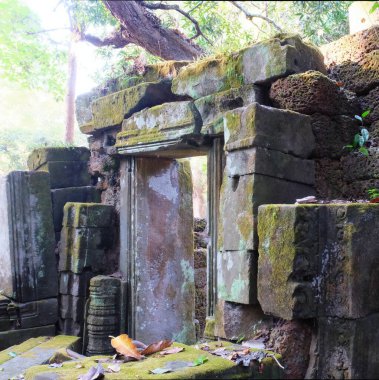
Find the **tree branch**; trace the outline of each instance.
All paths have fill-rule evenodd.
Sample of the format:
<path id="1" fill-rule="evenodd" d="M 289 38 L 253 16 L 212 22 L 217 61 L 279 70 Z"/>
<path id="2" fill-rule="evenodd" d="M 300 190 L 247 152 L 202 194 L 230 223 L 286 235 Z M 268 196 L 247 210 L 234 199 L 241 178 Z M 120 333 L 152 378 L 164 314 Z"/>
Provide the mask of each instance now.
<path id="1" fill-rule="evenodd" d="M 117 29 L 108 36 L 102 39 L 96 36 L 89 34 L 83 33 L 81 36 L 82 39 L 92 44 L 97 47 L 112 46 L 115 48 L 122 48 L 131 43 L 133 42 L 131 41 L 124 36 L 123 31 L 122 29 Z"/>
<path id="2" fill-rule="evenodd" d="M 250 20 L 250 21 L 254 18 L 260 18 L 264 20 L 274 26 L 279 32 L 283 32 L 282 28 L 278 25 L 271 19 L 267 17 L 260 14 L 256 14 L 252 13 L 245 8 L 236 1 L 229 1 L 229 2 L 240 10 L 245 14 L 246 18 Z"/>
<path id="3" fill-rule="evenodd" d="M 188 13 L 181 9 L 178 5 L 174 4 L 174 5 L 165 4 L 161 2 L 159 4 L 145 1 L 140 1 L 141 4 L 146 8 L 154 10 L 158 9 L 167 10 L 174 10 L 178 12 L 192 22 L 196 30 L 196 35 L 192 36 L 194 37 L 189 38 L 189 40 L 193 40 L 201 35 L 208 43 L 210 43 L 209 39 L 203 34 L 199 25 L 196 19 L 195 19 Z"/>

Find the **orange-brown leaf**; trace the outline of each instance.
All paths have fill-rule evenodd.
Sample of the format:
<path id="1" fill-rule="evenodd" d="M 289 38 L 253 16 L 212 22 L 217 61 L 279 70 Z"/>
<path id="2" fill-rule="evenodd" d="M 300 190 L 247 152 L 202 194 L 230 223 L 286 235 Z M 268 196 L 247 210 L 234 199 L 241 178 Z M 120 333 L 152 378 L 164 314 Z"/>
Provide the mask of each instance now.
<path id="1" fill-rule="evenodd" d="M 142 356 L 138 351 L 131 338 L 126 334 L 122 334 L 117 337 L 111 339 L 111 345 L 115 348 L 117 352 L 125 356 L 132 357 L 138 360 L 142 359 Z"/>
<path id="2" fill-rule="evenodd" d="M 153 343 L 148 346 L 142 351 L 141 352 L 142 355 L 148 355 L 161 351 L 166 348 L 171 346 L 172 345 L 172 341 L 168 340 L 163 340 L 155 343 Z"/>

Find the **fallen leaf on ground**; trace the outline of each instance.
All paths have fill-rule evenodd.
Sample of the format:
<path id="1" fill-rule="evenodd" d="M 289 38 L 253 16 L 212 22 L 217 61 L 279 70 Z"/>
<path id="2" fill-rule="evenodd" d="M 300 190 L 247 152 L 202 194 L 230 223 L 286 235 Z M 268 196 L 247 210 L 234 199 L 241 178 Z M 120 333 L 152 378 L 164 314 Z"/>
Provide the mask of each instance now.
<path id="1" fill-rule="evenodd" d="M 142 351 L 141 352 L 142 355 L 148 355 L 153 354 L 157 352 L 161 351 L 166 348 L 171 346 L 173 342 L 170 340 L 161 340 L 163 341 L 158 341 L 160 342 L 153 343 L 148 346 Z"/>
<path id="2" fill-rule="evenodd" d="M 78 377 L 78 380 L 92 380 L 103 379 L 104 377 L 104 369 L 101 364 L 98 364 L 97 367 L 91 367 L 87 373 Z"/>
<path id="3" fill-rule="evenodd" d="M 171 348 L 167 348 L 161 351 L 161 354 L 164 355 L 173 354 L 178 353 L 184 351 L 184 348 L 182 347 L 175 347 Z"/>
<path id="4" fill-rule="evenodd" d="M 190 362 L 180 361 L 174 361 L 170 362 L 167 362 L 165 366 L 161 368 L 157 368 L 153 370 L 148 371 L 153 374 L 162 374 L 170 372 L 174 372 L 185 368 L 192 367 L 194 366 L 194 363 Z"/>
<path id="5" fill-rule="evenodd" d="M 108 366 L 107 371 L 108 372 L 112 373 L 116 373 L 120 372 L 121 368 L 119 364 L 112 364 Z"/>
<path id="6" fill-rule="evenodd" d="M 198 366 L 203 364 L 208 361 L 208 358 L 206 356 L 202 355 L 200 356 L 193 362 L 194 366 Z"/>
<path id="7" fill-rule="evenodd" d="M 80 363 L 79 363 L 74 367 L 77 369 L 84 368 L 84 365 Z"/>
<path id="8" fill-rule="evenodd" d="M 131 357 L 136 359 L 140 361 L 143 357 L 138 351 L 131 338 L 126 334 L 122 334 L 117 337 L 111 337 L 111 344 L 116 350 L 116 351 L 125 356 Z"/>
<path id="9" fill-rule="evenodd" d="M 17 356 L 17 353 L 12 351 L 7 353 L 9 354 L 8 355 L 12 357 L 13 358 Z"/>

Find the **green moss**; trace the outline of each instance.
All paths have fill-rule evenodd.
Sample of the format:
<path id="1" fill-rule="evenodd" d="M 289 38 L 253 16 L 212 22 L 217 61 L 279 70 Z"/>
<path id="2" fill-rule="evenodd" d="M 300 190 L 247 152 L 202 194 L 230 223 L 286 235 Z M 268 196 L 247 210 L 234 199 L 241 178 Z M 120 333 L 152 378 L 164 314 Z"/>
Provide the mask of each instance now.
<path id="1" fill-rule="evenodd" d="M 0 364 L 1 364 L 13 358 L 8 353 L 13 352 L 19 355 L 33 348 L 38 345 L 51 339 L 52 338 L 46 337 L 36 337 L 38 338 L 33 338 L 29 339 L 22 343 L 18 345 L 12 346 L 0 352 Z"/>
<path id="2" fill-rule="evenodd" d="M 216 338 L 215 337 L 215 318 L 213 317 L 207 317 L 206 319 L 206 323 L 204 331 L 204 337 L 212 339 Z"/>
<path id="3" fill-rule="evenodd" d="M 184 347 L 184 351 L 176 354 L 168 355 L 158 358 L 157 355 L 153 355 L 142 361 L 125 363 L 121 365 L 121 371 L 118 373 L 106 373 L 106 379 L 114 380 L 129 379 L 174 379 L 181 378 L 185 379 L 202 378 L 232 378 L 229 376 L 242 376 L 239 378 L 247 378 L 247 374 L 243 375 L 240 367 L 235 366 L 235 364 L 228 360 L 213 356 L 207 352 L 198 350 L 192 347 L 177 343 L 173 346 Z M 36 366 L 31 368 L 26 371 L 25 376 L 25 380 L 33 380 L 36 375 L 51 373 L 56 373 L 59 380 L 69 380 L 76 379 L 87 372 L 90 367 L 97 365 L 94 359 L 103 357 L 97 356 L 80 361 L 84 368 L 75 368 L 79 361 L 69 362 L 65 362 L 61 368 L 52 369 L 47 366 Z M 166 363 L 173 361 L 186 361 L 193 362 L 201 355 L 207 356 L 208 361 L 202 365 L 195 367 L 191 367 L 172 373 L 168 373 L 160 375 L 155 375 L 148 372 L 151 370 L 164 367 Z M 107 364 L 103 364 L 103 368 L 107 368 Z"/>

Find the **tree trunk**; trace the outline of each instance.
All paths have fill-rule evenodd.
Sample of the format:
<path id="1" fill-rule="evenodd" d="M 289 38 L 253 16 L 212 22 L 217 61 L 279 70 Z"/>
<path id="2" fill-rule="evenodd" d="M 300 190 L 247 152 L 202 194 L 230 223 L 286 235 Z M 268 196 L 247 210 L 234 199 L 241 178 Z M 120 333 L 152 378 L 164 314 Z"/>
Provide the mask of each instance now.
<path id="1" fill-rule="evenodd" d="M 202 54 L 202 49 L 180 34 L 180 32 L 162 27 L 159 20 L 153 13 L 148 11 L 144 6 L 137 1 L 128 1 L 124 0 L 120 1 L 103 0 L 105 5 L 116 19 L 120 22 L 125 38 L 131 42 L 142 47 L 154 55 L 162 58 L 166 60 L 192 60 L 198 57 Z"/>
<path id="2" fill-rule="evenodd" d="M 76 79 L 77 71 L 76 52 L 75 50 L 76 46 L 76 42 L 73 37 L 70 42 L 69 54 L 68 59 L 68 76 L 66 97 L 65 101 L 66 107 L 65 135 L 65 142 L 72 144 L 74 143 L 74 136 L 75 114 L 75 95 Z"/>

